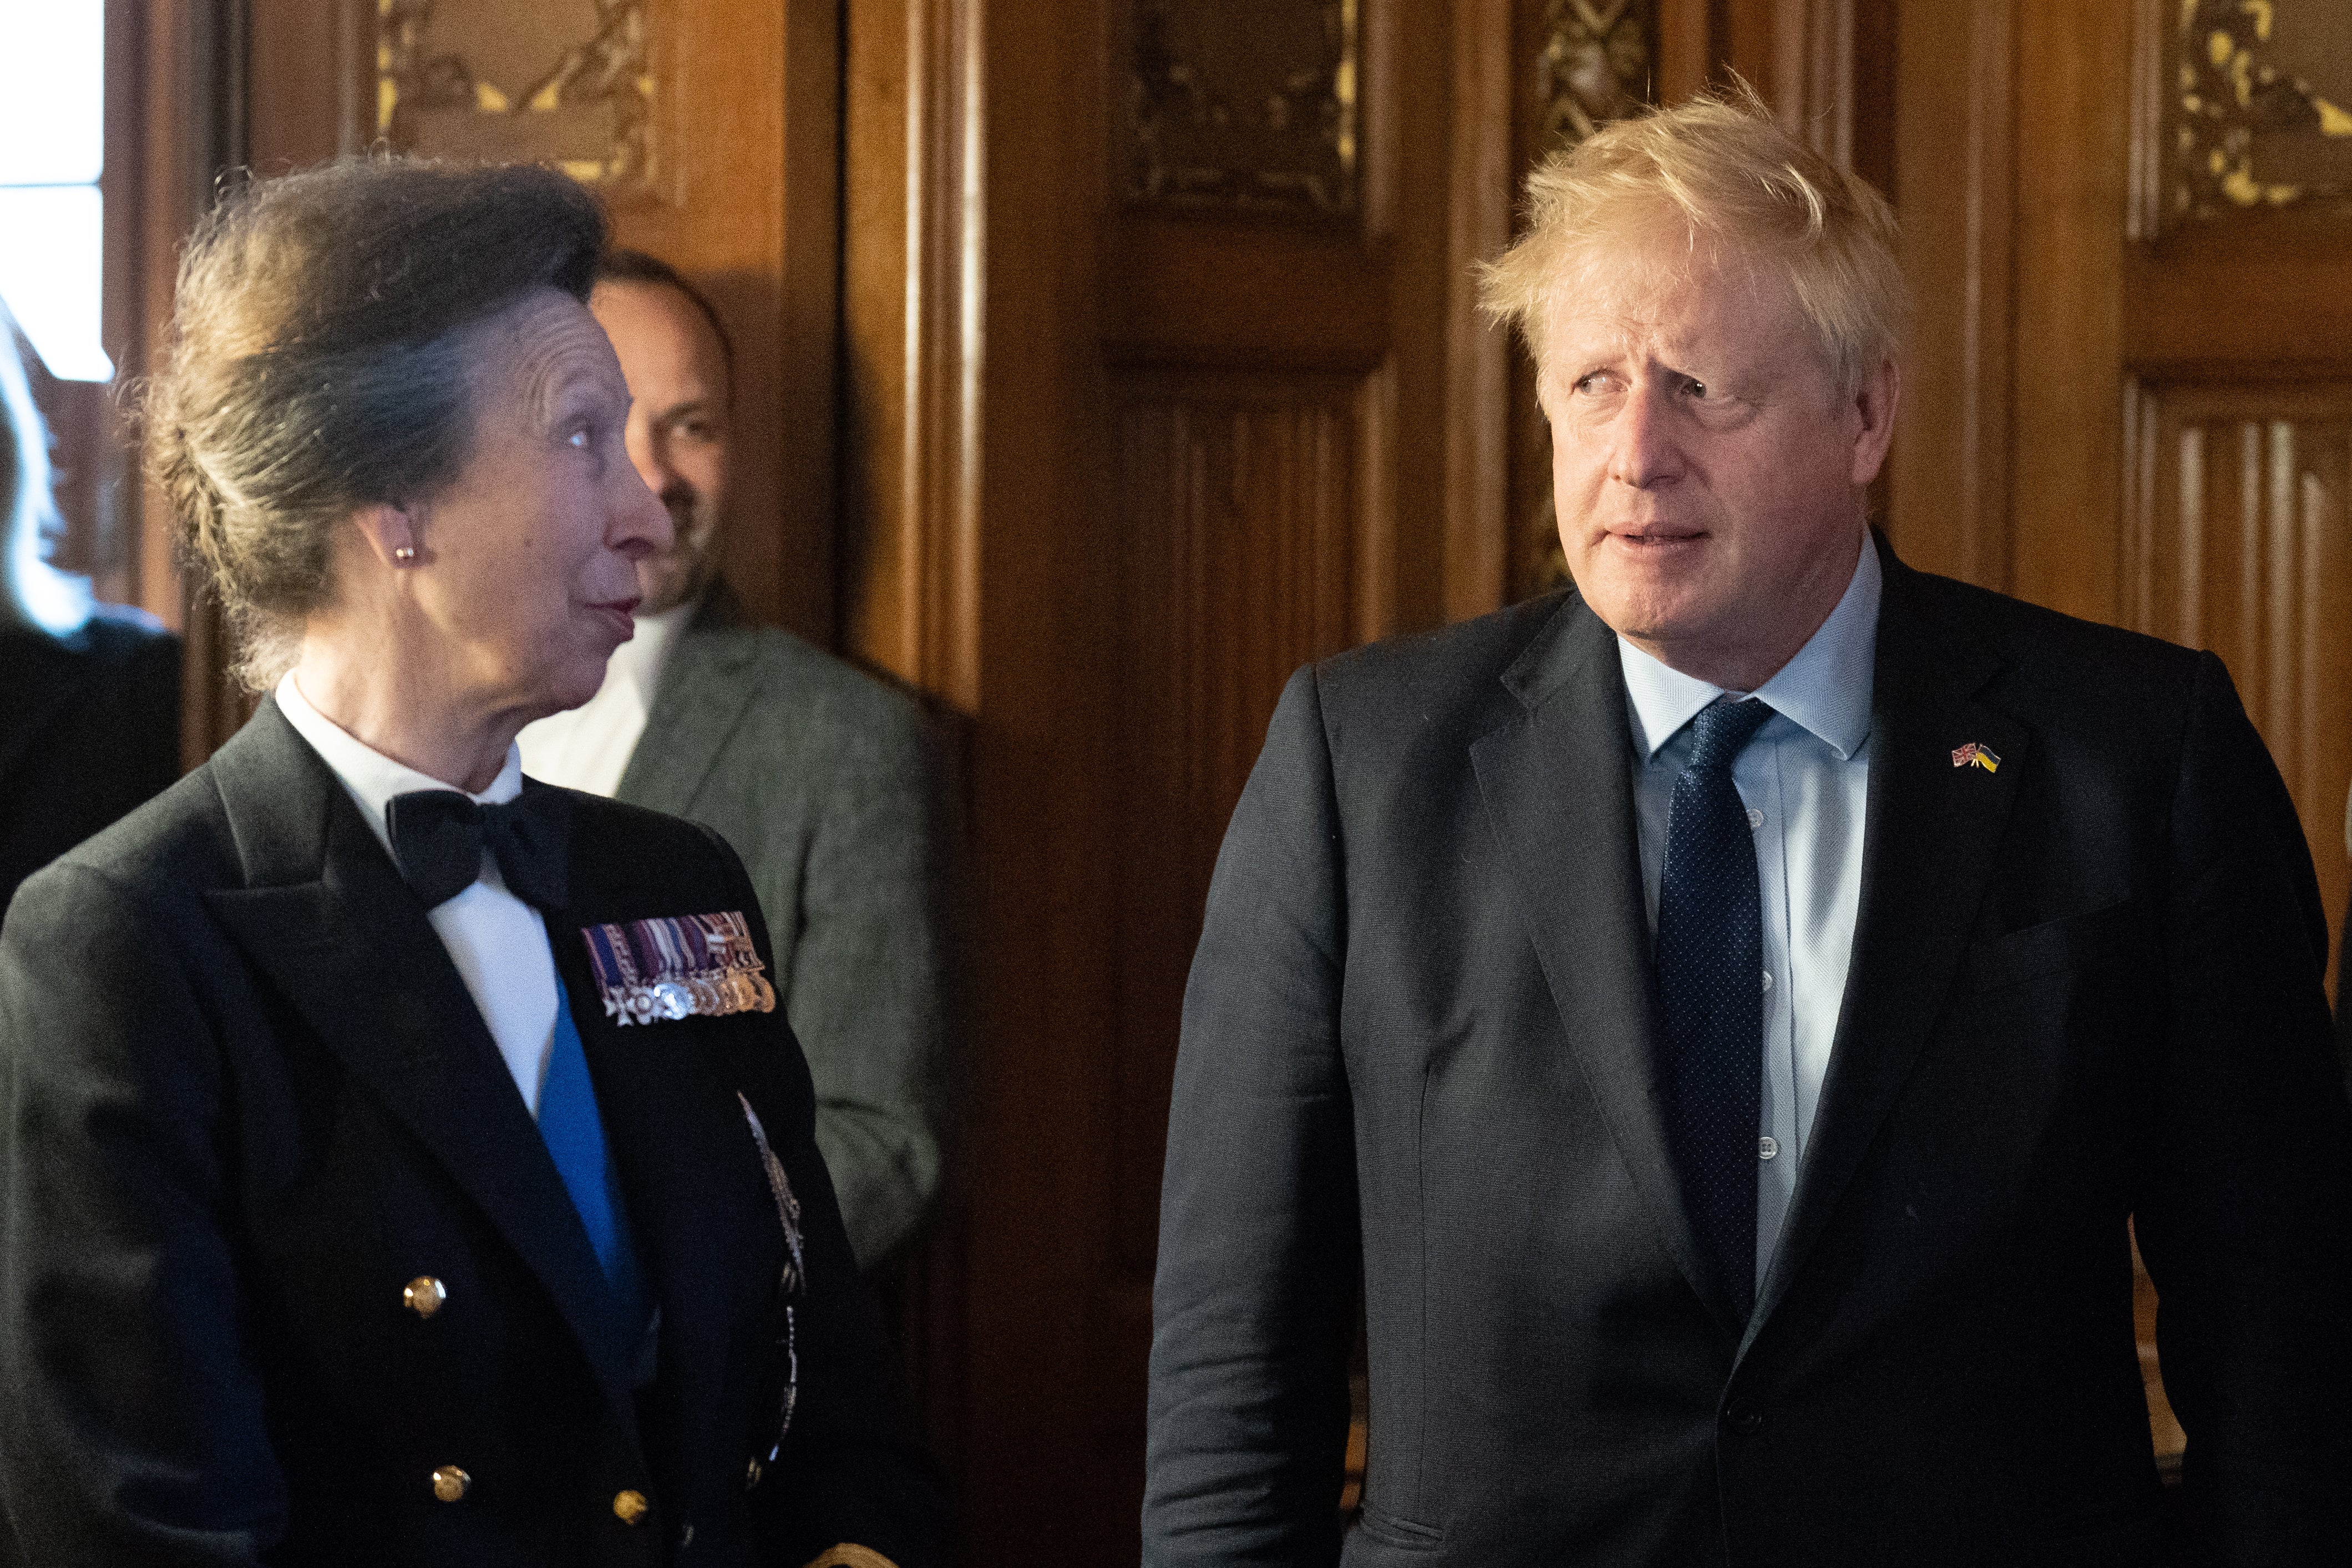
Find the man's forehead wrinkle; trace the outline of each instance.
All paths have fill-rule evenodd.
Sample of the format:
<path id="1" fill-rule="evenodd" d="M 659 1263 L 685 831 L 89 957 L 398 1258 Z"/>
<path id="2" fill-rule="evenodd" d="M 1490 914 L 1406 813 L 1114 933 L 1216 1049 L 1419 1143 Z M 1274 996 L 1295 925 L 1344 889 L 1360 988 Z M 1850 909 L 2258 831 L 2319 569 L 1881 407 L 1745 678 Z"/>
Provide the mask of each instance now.
<path id="1" fill-rule="evenodd" d="M 1581 375 L 1600 369 L 1687 376 L 1749 401 L 1772 395 L 1783 379 L 1780 371 L 1798 359 L 1820 357 L 1795 300 L 1789 298 L 1776 258 L 1744 253 L 1710 256 L 1704 250 L 1696 256 L 1628 254 L 1616 269 L 1585 268 L 1580 288 L 1563 288 L 1550 319 L 1538 386 L 1539 397 L 1557 397 Z"/>
<path id="2" fill-rule="evenodd" d="M 1691 321 L 1689 292 L 1731 293 L 1766 315 L 1786 271 L 1769 251 L 1744 245 L 1668 203 L 1621 210 L 1614 221 L 1560 256 L 1544 317 L 1539 391 L 1561 375 L 1574 375 L 1592 366 L 1571 367 L 1564 361 L 1578 355 L 1644 353 L 1674 370 L 1692 371 L 1695 356 L 1706 358 L 1710 380 L 1727 374 L 1717 355 L 1737 345 L 1713 342 L 1707 335 L 1723 320 Z M 1680 326 L 1684 336 L 1670 340 L 1664 333 L 1670 325 Z"/>

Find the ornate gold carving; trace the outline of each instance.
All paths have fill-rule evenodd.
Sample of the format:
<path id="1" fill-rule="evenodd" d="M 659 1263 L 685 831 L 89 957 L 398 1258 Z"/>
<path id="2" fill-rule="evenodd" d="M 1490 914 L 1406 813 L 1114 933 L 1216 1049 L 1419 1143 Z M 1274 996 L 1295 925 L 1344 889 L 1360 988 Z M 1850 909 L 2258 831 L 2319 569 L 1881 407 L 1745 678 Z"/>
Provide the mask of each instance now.
<path id="1" fill-rule="evenodd" d="M 1538 97 L 1542 106 L 1544 143 L 1547 149 L 1578 143 L 1607 121 L 1629 116 L 1651 101 L 1653 90 L 1652 39 L 1655 23 L 1655 0 L 1546 0 L 1543 47 L 1537 60 Z"/>
<path id="2" fill-rule="evenodd" d="M 2352 114 L 2277 64 L 2274 28 L 2282 6 L 2273 0 L 2179 0 L 2179 25 L 2169 45 L 2174 138 L 2169 218 L 2209 219 L 2234 210 L 2320 203 L 2352 204 Z M 2302 31 L 2345 64 L 2352 64 L 2352 34 L 2336 7 L 2315 4 L 2293 19 Z"/>
<path id="3" fill-rule="evenodd" d="M 1212 6 L 1178 0 L 1136 0 L 1133 11 L 1126 195 L 1137 204 L 1309 214 L 1350 214 L 1358 206 L 1360 115 L 1360 0 L 1258 0 L 1250 5 Z"/>
<path id="4" fill-rule="evenodd" d="M 378 134 L 396 148 L 458 157 L 511 158 L 552 163 L 581 182 L 614 188 L 645 184 L 653 168 L 653 78 L 648 64 L 646 0 L 575 0 L 560 9 L 576 14 L 569 26 L 559 22 L 545 0 L 474 0 L 444 9 L 434 0 L 378 0 Z M 546 36 L 572 37 L 548 62 Z M 517 89 L 509 74 L 518 63 L 530 76 Z"/>

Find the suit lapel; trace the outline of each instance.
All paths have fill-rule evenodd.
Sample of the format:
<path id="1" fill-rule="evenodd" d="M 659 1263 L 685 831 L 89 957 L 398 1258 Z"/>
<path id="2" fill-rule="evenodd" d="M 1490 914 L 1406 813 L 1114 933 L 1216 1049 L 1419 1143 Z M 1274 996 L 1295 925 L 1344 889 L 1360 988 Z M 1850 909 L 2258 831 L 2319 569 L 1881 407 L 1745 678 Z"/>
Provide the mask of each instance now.
<path id="1" fill-rule="evenodd" d="M 2001 664 L 1968 625 L 1943 622 L 1921 592 L 1917 576 L 1882 550 L 1885 573 L 1874 664 L 1870 773 L 1860 900 L 1852 956 L 1831 1058 L 1796 1193 L 1749 1330 L 1750 1340 L 1781 1299 L 1827 1225 L 1841 1195 L 1891 1111 L 1950 991 L 1975 925 L 2022 771 L 2032 766 L 2027 732 L 2016 722 L 1975 696 Z M 1971 741 L 1990 747 L 2000 761 L 1996 771 L 1954 763 L 1952 753 Z"/>
<path id="2" fill-rule="evenodd" d="M 332 773 L 268 701 L 211 764 L 249 885 L 207 894 L 215 915 L 347 1069 L 433 1155 L 550 1291 L 611 1399 L 628 1407 L 628 1350 L 586 1232 L 488 1031 L 424 911 Z"/>
<path id="3" fill-rule="evenodd" d="M 1656 1224 L 1661 1241 L 1730 1341 L 1741 1328 L 1727 1284 L 1696 1242 L 1669 1154 L 1655 1067 L 1649 943 L 1637 846 L 1626 699 L 1612 633 L 1578 598 L 1571 597 L 1502 679 L 1526 711 L 1473 744 L 1470 754 L 1483 800 L 1567 1038 Z"/>
<path id="4" fill-rule="evenodd" d="M 619 800 L 674 815 L 686 814 L 754 694 L 740 674 L 749 653 L 740 639 L 728 635 L 732 602 L 714 591 L 714 598 L 680 635 L 664 672 L 644 730 L 614 793 Z"/>
<path id="5" fill-rule="evenodd" d="M 580 930 L 600 920 L 704 912 L 667 906 L 592 912 L 583 907 L 549 919 L 559 970 L 577 1023 L 640 1255 L 660 1305 L 659 1378 L 651 1397 L 648 1435 L 657 1454 L 673 1455 L 701 1439 L 691 1423 L 724 1405 L 722 1381 L 730 1369 L 735 1322 L 768 1299 L 782 1268 L 782 1238 L 763 1169 L 734 1086 L 724 1079 L 703 1036 L 715 1023 L 699 1019 L 620 1028 L 604 1012 Z M 583 888 L 596 873 L 575 858 L 572 886 Z"/>

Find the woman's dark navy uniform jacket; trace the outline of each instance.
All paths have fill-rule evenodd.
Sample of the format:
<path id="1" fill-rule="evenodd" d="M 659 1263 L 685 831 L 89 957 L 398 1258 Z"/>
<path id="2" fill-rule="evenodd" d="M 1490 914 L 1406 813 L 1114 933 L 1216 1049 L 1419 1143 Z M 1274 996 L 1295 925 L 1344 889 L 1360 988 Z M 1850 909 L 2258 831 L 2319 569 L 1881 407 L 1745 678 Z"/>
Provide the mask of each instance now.
<path id="1" fill-rule="evenodd" d="M 810 1077 L 781 1009 L 621 1026 L 607 1018 L 580 931 L 603 923 L 740 911 L 773 963 L 752 890 L 724 841 L 689 824 L 589 796 L 573 796 L 567 904 L 546 920 L 659 1315 L 653 1379 L 642 1383 L 580 1219 L 504 1063 L 421 904 L 325 765 L 268 702 L 237 737 L 160 799 L 28 881 L 0 937 L 0 1499 L 25 1560 L 49 1568 L 145 1564 L 800 1564 L 849 1542 L 908 1568 L 938 1560 L 940 1490 L 895 1415 L 880 1323 L 858 1281 L 814 1136 Z M 806 1293 L 786 1298 L 787 1234 L 745 1104 L 754 1108 L 802 1208 Z M 438 1281 L 446 1299 L 426 1316 L 413 1309 L 410 1281 Z M 783 1447 L 766 1465 L 788 1383 L 797 1388 Z"/>

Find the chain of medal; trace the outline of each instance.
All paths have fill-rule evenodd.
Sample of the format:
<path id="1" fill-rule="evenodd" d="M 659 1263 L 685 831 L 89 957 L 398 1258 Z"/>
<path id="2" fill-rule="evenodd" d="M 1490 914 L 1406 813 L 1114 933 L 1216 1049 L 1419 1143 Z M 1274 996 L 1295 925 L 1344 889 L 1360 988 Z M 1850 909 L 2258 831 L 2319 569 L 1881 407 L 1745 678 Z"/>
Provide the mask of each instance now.
<path id="1" fill-rule="evenodd" d="M 767 1463 L 774 1462 L 793 1417 L 797 1396 L 796 1317 L 793 1299 L 805 1292 L 806 1284 L 800 1207 L 782 1166 L 774 1154 L 758 1115 L 746 1096 L 739 1092 L 739 1099 L 759 1152 L 787 1245 L 779 1289 L 785 1299 L 783 1327 L 779 1344 L 786 1366 L 775 1438 L 767 1454 Z"/>

